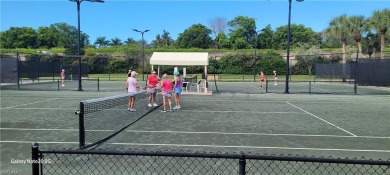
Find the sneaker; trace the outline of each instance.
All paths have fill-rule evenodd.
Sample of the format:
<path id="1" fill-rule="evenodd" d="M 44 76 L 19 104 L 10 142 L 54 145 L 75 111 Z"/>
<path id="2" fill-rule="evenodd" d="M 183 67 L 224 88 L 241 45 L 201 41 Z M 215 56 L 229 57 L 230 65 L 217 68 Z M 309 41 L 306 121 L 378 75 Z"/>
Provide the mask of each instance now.
<path id="1" fill-rule="evenodd" d="M 130 107 L 129 109 L 128 107 L 128 111 L 131 111 Z"/>
<path id="2" fill-rule="evenodd" d="M 63 87 L 66 85 L 62 84 L 62 88 Z"/>
<path id="3" fill-rule="evenodd" d="M 173 110 L 176 110 L 177 108 L 177 106 L 173 107 Z"/>
<path id="4" fill-rule="evenodd" d="M 137 110 L 135 109 L 130 109 L 130 112 L 135 112 Z"/>
<path id="5" fill-rule="evenodd" d="M 278 83 L 274 84 L 275 86 L 279 84 L 276 84 Z"/>
<path id="6" fill-rule="evenodd" d="M 164 113 L 167 111 L 165 110 L 160 111 Z"/>
<path id="7" fill-rule="evenodd" d="M 149 102 L 148 107 L 152 107 L 152 103 L 151 105 Z"/>
<path id="8" fill-rule="evenodd" d="M 157 107 L 158 106 L 155 102 L 153 105 L 153 107 Z"/>
<path id="9" fill-rule="evenodd" d="M 177 106 L 177 109 L 181 109 L 181 106 Z"/>

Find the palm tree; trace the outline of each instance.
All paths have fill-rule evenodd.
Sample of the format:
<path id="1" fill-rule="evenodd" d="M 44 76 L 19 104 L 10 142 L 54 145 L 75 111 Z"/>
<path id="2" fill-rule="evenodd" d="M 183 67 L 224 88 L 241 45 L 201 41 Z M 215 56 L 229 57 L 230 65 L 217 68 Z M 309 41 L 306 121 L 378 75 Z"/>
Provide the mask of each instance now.
<path id="1" fill-rule="evenodd" d="M 164 42 L 163 44 L 164 46 L 168 46 L 172 45 L 172 40 L 170 36 L 169 35 L 170 33 L 164 30 L 163 29 L 163 34 L 161 36 L 162 41 Z"/>
<path id="2" fill-rule="evenodd" d="M 330 36 L 333 36 L 340 39 L 342 44 L 343 62 L 344 63 L 346 63 L 346 44 L 350 29 L 348 19 L 346 15 L 347 14 L 344 14 L 340 16 L 332 19 L 330 23 L 328 28 L 326 29 L 325 33 Z"/>
<path id="3" fill-rule="evenodd" d="M 109 45 L 109 41 L 105 39 L 107 38 L 105 37 L 98 37 L 95 42 L 95 43 L 93 44 L 98 45 L 99 49 L 101 47 L 105 47 Z"/>
<path id="4" fill-rule="evenodd" d="M 157 48 L 162 47 L 163 43 L 162 45 L 162 39 L 159 33 L 157 36 L 156 34 L 156 39 L 152 41 L 152 44 L 154 48 Z"/>
<path id="5" fill-rule="evenodd" d="M 365 17 L 361 15 L 358 16 L 352 16 L 348 18 L 348 20 L 350 24 L 351 29 L 350 27 L 351 34 L 352 34 L 355 41 L 356 41 L 358 50 L 358 55 L 360 59 L 362 56 L 362 43 L 361 45 L 362 37 L 361 30 L 364 29 L 365 29 L 365 25 L 366 21 Z"/>
<path id="6" fill-rule="evenodd" d="M 350 29 L 350 24 L 346 15 L 347 14 L 344 14 L 340 16 L 332 19 L 330 23 L 328 28 L 326 29 L 325 33 L 330 36 L 333 36 L 340 39 L 342 43 L 342 54 L 343 52 L 342 61 L 343 65 L 342 70 L 342 78 L 344 82 L 346 79 L 346 44 Z"/>
<path id="7" fill-rule="evenodd" d="M 383 11 L 377 10 L 374 11 L 370 19 L 369 20 L 369 25 L 377 32 L 375 33 L 379 33 L 380 37 L 381 58 L 382 59 L 384 59 L 385 38 L 385 36 L 388 28 L 390 25 L 390 10 L 388 9 L 384 9 Z"/>
<path id="8" fill-rule="evenodd" d="M 123 43 L 130 44 L 134 44 L 138 42 L 132 38 L 127 38 L 127 40 Z"/>
<path id="9" fill-rule="evenodd" d="M 122 43 L 120 39 L 116 37 L 113 39 L 111 39 L 111 45 L 114 46 L 118 46 L 122 45 Z"/>
<path id="10" fill-rule="evenodd" d="M 367 52 L 369 55 L 370 60 L 372 58 L 372 54 L 374 54 L 373 56 L 375 59 L 376 55 L 376 50 L 379 46 L 379 39 L 378 34 L 375 34 L 370 31 L 369 31 L 366 36 L 367 47 L 368 51 Z"/>

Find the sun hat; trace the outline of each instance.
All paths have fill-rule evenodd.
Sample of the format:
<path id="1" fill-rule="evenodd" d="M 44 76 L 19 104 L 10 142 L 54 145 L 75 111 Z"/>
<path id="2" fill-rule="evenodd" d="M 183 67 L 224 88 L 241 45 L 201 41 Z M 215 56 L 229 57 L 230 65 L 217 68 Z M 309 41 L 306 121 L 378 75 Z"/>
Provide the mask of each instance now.
<path id="1" fill-rule="evenodd" d="M 176 75 L 180 75 L 181 74 L 177 71 L 176 71 L 172 74 Z"/>
<path id="2" fill-rule="evenodd" d="M 156 74 L 156 71 L 152 71 L 152 74 Z"/>
<path id="3" fill-rule="evenodd" d="M 162 74 L 164 75 L 161 77 L 165 78 L 169 76 L 167 74 Z"/>
<path id="4" fill-rule="evenodd" d="M 139 74 L 134 71 L 132 71 L 131 73 L 132 77 L 134 75 L 136 75 Z"/>

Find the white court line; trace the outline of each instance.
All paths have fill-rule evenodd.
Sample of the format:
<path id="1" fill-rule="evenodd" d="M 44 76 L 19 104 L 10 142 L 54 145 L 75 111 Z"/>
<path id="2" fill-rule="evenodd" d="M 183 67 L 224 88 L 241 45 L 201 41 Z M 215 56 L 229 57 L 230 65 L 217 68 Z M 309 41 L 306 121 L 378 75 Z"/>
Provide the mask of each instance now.
<path id="1" fill-rule="evenodd" d="M 197 132 L 177 131 L 153 131 L 133 130 L 126 130 L 126 132 L 130 132 L 149 133 L 160 133 L 179 134 L 207 134 L 226 135 L 243 135 L 266 136 L 286 136 L 305 137 L 325 137 L 344 138 L 361 138 L 380 139 L 390 139 L 390 137 L 383 137 L 377 136 L 379 137 L 373 136 L 354 136 L 330 135 L 320 135 L 300 134 L 279 134 L 259 133 L 238 133 L 218 132 Z"/>
<path id="2" fill-rule="evenodd" d="M 79 129 L 59 129 L 55 128 L 51 129 L 39 128 L 0 128 L 0 130 L 5 130 L 22 131 L 77 131 L 78 133 Z M 95 132 L 113 132 L 117 130 L 86 130 L 84 131 Z"/>
<path id="3" fill-rule="evenodd" d="M 331 125 L 351 135 L 355 137 L 356 137 L 358 136 L 338 126 L 323 119 L 305 110 L 303 110 L 303 109 L 296 106 L 288 102 L 285 102 L 288 104 L 308 114 L 316 118 L 329 124 L 330 125 Z"/>
<path id="4" fill-rule="evenodd" d="M 240 102 L 257 103 L 284 103 L 287 101 L 283 100 L 272 100 L 266 101 L 269 99 L 265 100 L 258 100 L 250 99 L 244 100 L 234 99 L 233 101 L 225 99 L 217 100 L 211 100 L 201 99 L 197 100 L 193 99 L 187 99 L 184 101 L 198 102 L 196 101 L 203 102 L 215 102 L 234 103 Z M 301 101 L 295 101 L 293 102 L 302 103 L 306 103 L 304 104 L 311 103 L 316 103 L 321 104 L 325 103 L 325 104 L 329 103 L 333 104 L 331 103 L 339 104 L 344 102 L 353 103 L 367 103 L 367 101 L 303 101 L 299 100 Z M 371 102 L 388 103 L 390 102 L 390 101 L 382 101 L 374 100 Z"/>
<path id="5" fill-rule="evenodd" d="M 79 144 L 79 142 L 47 142 L 41 141 L 43 142 L 37 141 L 2 141 L 4 140 L 0 141 L 0 143 L 27 143 L 31 144 L 35 142 L 40 144 L 44 143 L 45 144 Z"/>
<path id="6" fill-rule="evenodd" d="M 142 146 L 159 146 L 180 147 L 200 147 L 221 148 L 232 148 L 253 149 L 271 149 L 292 150 L 305 150 L 326 151 L 335 151 L 356 152 L 373 152 L 386 153 L 390 153 L 390 150 L 371 150 L 349 149 L 339 149 L 333 148 L 335 149 L 327 148 L 308 148 L 280 147 L 269 147 L 253 146 L 249 146 L 221 145 L 198 145 L 176 144 L 158 144 L 136 143 L 123 143 L 120 142 L 116 143 L 105 143 L 108 145 L 121 145 Z M 79 142 L 47 142 L 33 141 L 40 144 L 79 144 Z M 32 141 L 0 141 L 0 143 L 26 143 L 31 144 L 34 142 Z"/>
<path id="7" fill-rule="evenodd" d="M 254 85 L 250 84 L 250 86 L 254 87 L 254 88 L 259 90 L 260 88 Z"/>
<path id="8" fill-rule="evenodd" d="M 20 110 L 18 109 L 25 110 L 71 110 L 68 108 L 20 108 L 14 107 L 16 108 L 1 108 L 4 109 L 17 109 Z"/>
<path id="9" fill-rule="evenodd" d="M 189 110 L 181 109 L 181 111 L 196 112 L 198 112 L 203 113 L 201 112 L 207 113 L 211 113 L 209 112 L 214 113 L 214 112 L 223 113 L 260 113 L 258 114 L 262 113 L 266 113 L 275 114 L 279 113 L 283 114 L 290 113 L 299 113 L 297 112 L 280 112 L 276 111 L 266 112 L 250 111 L 214 111 L 206 110 L 208 111 L 204 110 Z"/>
<path id="10" fill-rule="evenodd" d="M 55 100 L 57 100 L 57 98 L 53 98 L 51 99 L 45 100 L 33 102 L 31 103 L 22 104 L 8 107 L 2 108 L 0 109 L 7 109 L 17 107 L 29 105 L 39 103 L 50 101 Z"/>
<path id="11" fill-rule="evenodd" d="M 280 134 L 258 133 L 242 133 L 220 132 L 200 132 L 178 131 L 156 131 L 134 130 L 126 130 L 126 132 L 150 133 L 158 133 L 179 134 L 205 134 L 226 135 L 245 135 L 252 136 L 250 135 L 257 136 L 282 136 L 303 137 L 318 137 L 349 138 L 358 138 L 377 139 L 390 139 L 390 137 L 378 136 L 356 136 L 328 135 L 321 135 L 299 134 Z M 54 129 L 36 128 L 37 129 L 31 128 L 0 128 L 0 130 L 22 131 L 62 131 L 77 132 L 80 130 L 76 129 L 60 129 L 52 128 Z M 117 130 L 87 130 L 85 131 L 92 132 L 113 132 Z"/>
<path id="12" fill-rule="evenodd" d="M 254 149 L 273 149 L 292 150 L 307 150 L 326 151 L 338 151 L 357 152 L 375 152 L 386 153 L 390 153 L 390 150 L 369 150 L 349 149 L 343 149 L 313 148 L 304 148 L 284 147 L 270 147 L 250 146 L 245 146 L 223 145 L 197 145 L 177 144 L 154 144 L 136 143 L 108 143 L 106 144 L 113 145 L 123 145 L 142 146 L 160 146 L 179 147 L 202 147 L 221 148 L 235 148 Z"/>

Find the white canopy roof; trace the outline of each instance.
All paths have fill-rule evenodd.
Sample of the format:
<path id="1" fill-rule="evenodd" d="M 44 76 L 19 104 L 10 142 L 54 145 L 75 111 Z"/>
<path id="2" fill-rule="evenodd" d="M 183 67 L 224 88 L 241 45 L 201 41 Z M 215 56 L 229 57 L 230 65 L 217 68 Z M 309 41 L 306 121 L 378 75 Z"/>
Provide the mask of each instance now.
<path id="1" fill-rule="evenodd" d="M 154 52 L 150 60 L 150 64 L 153 65 L 178 65 L 176 66 L 183 65 L 201 65 L 206 66 L 209 64 L 208 57 L 208 53 L 206 52 Z"/>

